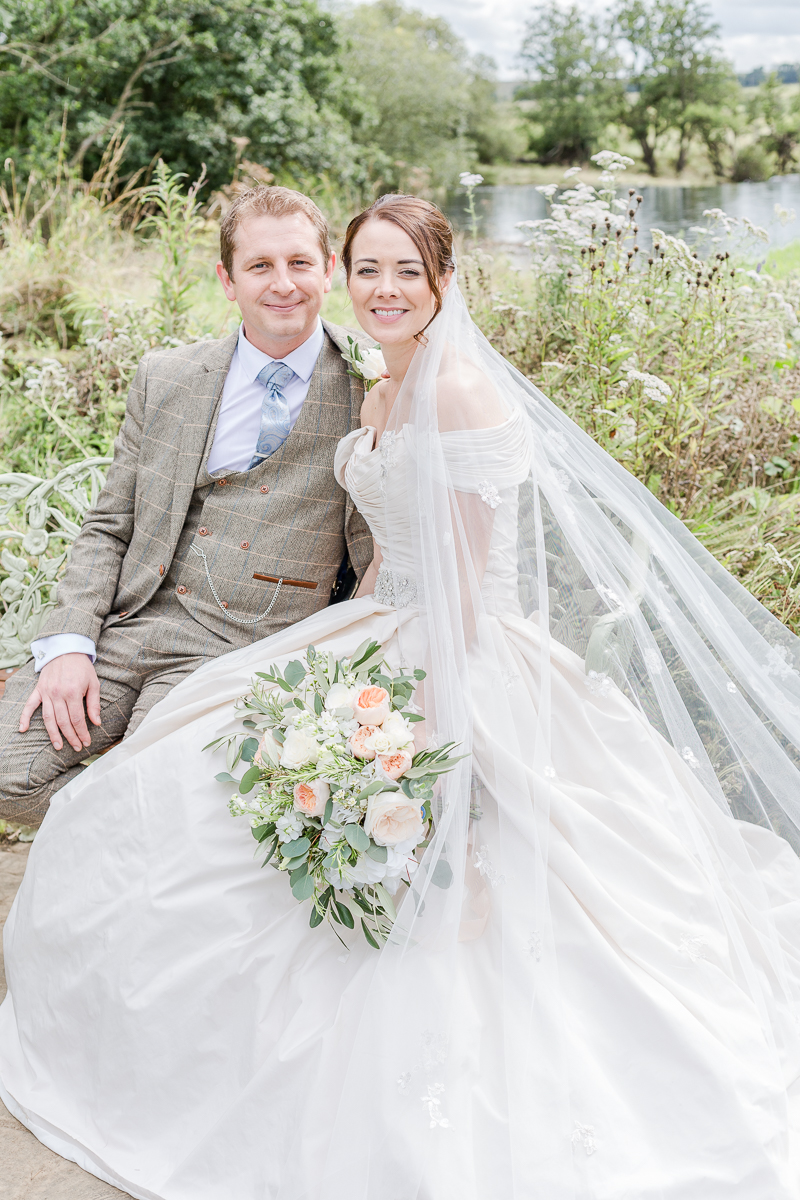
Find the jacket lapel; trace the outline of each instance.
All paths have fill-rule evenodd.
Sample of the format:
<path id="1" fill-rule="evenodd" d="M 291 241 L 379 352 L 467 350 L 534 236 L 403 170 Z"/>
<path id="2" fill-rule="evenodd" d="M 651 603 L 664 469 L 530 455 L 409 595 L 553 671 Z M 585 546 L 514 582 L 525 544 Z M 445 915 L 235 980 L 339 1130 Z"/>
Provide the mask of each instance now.
<path id="1" fill-rule="evenodd" d="M 170 518 L 170 531 L 173 544 L 177 543 L 186 518 L 196 484 L 198 472 L 209 436 L 209 432 L 216 419 L 226 378 L 237 343 L 238 332 L 214 343 L 202 344 L 197 357 L 186 371 L 183 379 L 184 393 L 179 417 L 180 425 L 175 434 L 174 487 Z"/>

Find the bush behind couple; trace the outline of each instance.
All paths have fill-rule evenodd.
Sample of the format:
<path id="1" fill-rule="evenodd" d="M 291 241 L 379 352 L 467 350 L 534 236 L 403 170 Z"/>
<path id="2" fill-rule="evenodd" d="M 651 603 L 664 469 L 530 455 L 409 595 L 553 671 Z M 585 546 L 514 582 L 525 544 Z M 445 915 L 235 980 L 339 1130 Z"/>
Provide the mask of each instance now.
<path id="1" fill-rule="evenodd" d="M 351 223 L 342 252 L 354 309 L 361 326 L 383 349 L 388 374 L 368 395 L 343 359 L 349 335 L 364 343 L 364 335 L 321 321 L 320 313 L 336 264 L 326 220 L 312 200 L 287 188 L 259 186 L 239 196 L 222 221 L 217 273 L 228 300 L 237 303 L 243 319 L 239 331 L 223 339 L 150 352 L 137 368 L 105 486 L 76 539 L 54 608 L 32 650 L 35 657 L 9 679 L 0 706 L 0 816 L 38 825 L 54 793 L 82 770 L 81 762 L 127 736 L 167 692 L 206 661 L 276 632 L 326 606 L 349 565 L 359 583 L 358 594 L 370 594 L 381 557 L 366 524 L 333 475 L 334 454 L 339 440 L 361 424 L 375 425 L 379 436 L 422 331 L 439 310 L 451 265 L 451 230 L 437 208 L 414 197 L 384 196 Z"/>

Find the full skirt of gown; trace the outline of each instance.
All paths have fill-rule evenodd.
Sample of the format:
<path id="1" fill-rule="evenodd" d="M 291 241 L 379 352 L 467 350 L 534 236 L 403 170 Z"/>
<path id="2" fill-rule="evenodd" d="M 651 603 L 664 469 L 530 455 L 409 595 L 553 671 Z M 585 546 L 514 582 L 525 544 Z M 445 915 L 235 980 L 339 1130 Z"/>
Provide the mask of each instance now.
<path id="1" fill-rule="evenodd" d="M 347 1041 L 348 1000 L 365 988 L 376 952 L 355 937 L 346 951 L 326 924 L 314 930 L 281 874 L 260 865 L 246 819 L 229 816 L 227 787 L 213 780 L 221 761 L 201 747 L 237 725 L 232 702 L 246 691 L 254 671 L 298 657 L 309 644 L 347 656 L 368 636 L 382 642 L 390 663 L 414 646 L 415 609 L 393 609 L 367 597 L 324 610 L 270 638 L 209 663 L 173 690 L 131 737 L 56 795 L 36 840 L 4 934 L 9 994 L 0 1011 L 0 1095 L 12 1113 L 50 1148 L 140 1200 L 324 1200 L 325 1125 L 306 1123 L 308 1099 L 319 1086 L 319 1062 Z M 701 862 L 675 835 L 669 791 L 660 784 L 665 743 L 617 689 L 591 690 L 580 658 L 552 643 L 552 760 L 557 772 L 552 801 L 548 885 L 560 980 L 560 1025 L 569 1032 L 566 1049 L 579 1197 L 607 1200 L 787 1200 L 800 1194 L 798 1094 L 800 1063 L 776 1045 L 770 1023 L 796 1022 L 797 1014 L 759 1009 L 738 974 L 715 896 Z M 502 1053 L 494 1039 L 497 898 L 503 887 L 487 867 L 498 810 L 522 799 L 487 793 L 478 838 L 489 912 L 484 927 L 459 945 L 457 989 L 468 998 L 469 1040 L 480 1063 L 479 1086 L 455 1099 L 448 1130 L 448 1170 L 432 1173 L 419 1195 L 426 1200 L 510 1200 L 502 1161 Z M 800 973 L 800 862 L 786 842 L 761 826 L 742 826 L 744 844 L 769 897 L 796 987 Z M 534 622 L 513 616 L 488 618 L 504 641 L 530 704 L 538 694 L 539 630 Z M 708 826 L 725 819 L 675 754 L 673 766 Z M 516 1183 L 515 1200 L 573 1200 L 548 1194 L 534 1178 Z M 475 763 L 490 754 L 476 686 Z M 531 1121 L 544 1098 L 531 1095 Z M 745 910 L 734 914 L 747 939 Z M 517 1020 L 530 1019 L 522 996 Z"/>

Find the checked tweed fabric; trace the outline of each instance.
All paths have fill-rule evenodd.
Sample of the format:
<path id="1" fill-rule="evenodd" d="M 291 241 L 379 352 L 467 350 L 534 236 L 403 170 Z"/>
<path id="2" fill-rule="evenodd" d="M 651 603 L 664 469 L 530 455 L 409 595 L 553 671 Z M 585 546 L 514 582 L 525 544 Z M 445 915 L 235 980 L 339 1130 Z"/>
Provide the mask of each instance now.
<path id="1" fill-rule="evenodd" d="M 184 652 L 174 624 L 197 622 L 233 648 L 259 639 L 325 606 L 346 546 L 359 577 L 373 557 L 369 529 L 333 476 L 334 452 L 339 439 L 359 424 L 364 384 L 349 375 L 339 349 L 346 344 L 346 331 L 325 323 L 326 336 L 299 419 L 283 445 L 252 472 L 230 472 L 212 481 L 205 470 L 225 380 L 236 345 L 237 336 L 156 352 L 144 357 L 131 388 L 125 420 L 115 445 L 114 461 L 95 508 L 87 514 L 58 593 L 58 602 L 40 636 L 64 632 L 81 633 L 99 643 L 101 631 L 147 608 L 165 617 L 163 645 L 152 645 L 166 654 Z M 266 608 L 274 588 L 251 577 L 256 573 L 317 581 L 316 590 L 285 587 L 268 620 L 247 627 L 228 621 L 210 593 L 201 560 L 188 551 L 192 541 L 205 550 L 217 592 L 237 616 L 256 616 Z"/>
<path id="2" fill-rule="evenodd" d="M 261 370 L 256 378 L 265 386 L 258 440 L 255 453 L 250 464 L 250 469 L 258 465 L 266 458 L 270 456 L 283 444 L 290 432 L 290 415 L 288 403 L 283 390 L 294 375 L 292 368 L 281 362 L 273 362 Z"/>

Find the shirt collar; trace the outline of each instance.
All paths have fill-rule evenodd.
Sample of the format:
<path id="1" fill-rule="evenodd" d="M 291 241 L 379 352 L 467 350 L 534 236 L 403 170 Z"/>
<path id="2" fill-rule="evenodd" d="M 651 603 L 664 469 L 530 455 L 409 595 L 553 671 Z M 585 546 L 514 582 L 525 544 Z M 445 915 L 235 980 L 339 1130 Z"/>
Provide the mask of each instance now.
<path id="1" fill-rule="evenodd" d="M 315 328 L 303 344 L 279 360 L 274 359 L 260 351 L 247 339 L 243 321 L 240 325 L 237 347 L 240 362 L 247 378 L 254 382 L 263 368 L 276 360 L 285 363 L 305 382 L 309 382 L 324 342 L 324 330 L 319 316 Z"/>

